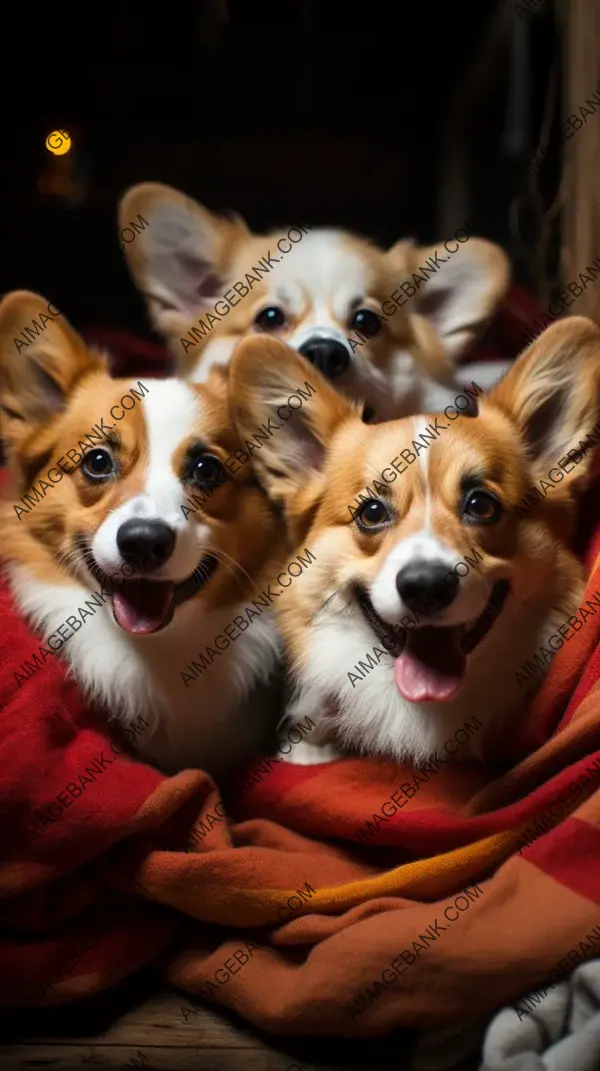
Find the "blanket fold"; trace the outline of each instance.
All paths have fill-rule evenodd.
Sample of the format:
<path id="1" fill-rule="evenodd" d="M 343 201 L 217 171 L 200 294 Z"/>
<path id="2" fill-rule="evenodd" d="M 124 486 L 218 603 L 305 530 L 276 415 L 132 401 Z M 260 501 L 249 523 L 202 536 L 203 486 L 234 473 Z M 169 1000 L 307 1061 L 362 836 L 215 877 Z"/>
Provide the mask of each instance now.
<path id="1" fill-rule="evenodd" d="M 481 1015 L 533 988 L 553 970 L 567 970 L 570 952 L 582 942 L 593 952 L 600 946 L 600 721 L 598 684 L 600 613 L 589 617 L 575 638 L 558 652 L 531 713 L 544 723 L 556 689 L 589 662 L 562 717 L 555 714 L 553 735 L 529 756 L 525 725 L 510 742 L 510 752 L 523 748 L 521 760 L 505 773 L 468 763 L 433 762 L 416 771 L 354 758 L 309 768 L 275 762 L 255 764 L 222 797 L 206 774 L 189 770 L 168 779 L 128 754 L 124 743 L 85 707 L 73 682 L 61 674 L 58 660 L 39 669 L 11 695 L 10 671 L 37 642 L 4 589 L 0 593 L 2 692 L 0 803 L 8 852 L 0 868 L 3 930 L 0 939 L 0 994 L 3 1004 L 59 1003 L 106 988 L 164 952 L 166 978 L 192 994 L 228 1005 L 262 1027 L 275 1032 L 374 1034 L 399 1025 L 445 1025 L 457 1014 Z M 586 596 L 600 588 L 598 544 Z"/>
<path id="2" fill-rule="evenodd" d="M 58 656 L 22 671 L 41 641 L 19 615 L 6 588 L 0 588 L 0 802 L 3 850 L 0 866 L 0 1002 L 5 1005 L 61 1004 L 105 989 L 159 958 L 166 979 L 190 994 L 227 1006 L 272 1033 L 377 1035 L 401 1025 L 431 1027 L 492 1013 L 554 976 L 559 981 L 600 949 L 600 611 L 592 600 L 600 589 L 600 532 L 597 522 L 588 552 L 587 612 L 573 638 L 558 651 L 528 715 L 490 746 L 485 767 L 441 754 L 419 769 L 353 758 L 316 767 L 299 767 L 273 759 L 255 764 L 220 792 L 204 772 L 188 770 L 169 778 L 136 759 L 134 747 L 86 704 Z M 453 747 L 480 730 L 473 722 L 455 735 Z M 141 716 L 135 734 L 150 730 Z"/>

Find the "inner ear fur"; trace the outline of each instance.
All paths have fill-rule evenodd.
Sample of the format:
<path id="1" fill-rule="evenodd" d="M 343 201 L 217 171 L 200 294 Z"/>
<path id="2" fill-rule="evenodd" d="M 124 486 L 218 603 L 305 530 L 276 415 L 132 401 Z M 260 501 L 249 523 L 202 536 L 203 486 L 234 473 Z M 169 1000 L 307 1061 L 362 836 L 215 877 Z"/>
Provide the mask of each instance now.
<path id="1" fill-rule="evenodd" d="M 584 454 L 573 472 L 564 477 L 572 482 L 588 475 L 596 443 L 600 443 L 600 328 L 591 320 L 584 317 L 570 317 L 547 328 L 520 356 L 501 381 L 481 404 L 481 413 L 488 405 L 499 407 L 510 416 L 517 426 L 533 469 L 543 476 L 573 449 Z M 587 451 L 581 451 L 581 445 L 591 436 Z"/>
<path id="2" fill-rule="evenodd" d="M 138 222 L 135 239 L 123 240 L 122 246 L 128 267 L 137 288 L 145 298 L 151 323 L 165 338 L 174 338 L 185 333 L 194 319 L 222 296 L 226 287 L 227 271 L 237 244 L 251 234 L 242 218 L 217 215 L 180 191 L 160 183 L 143 183 L 126 190 L 118 205 L 118 225 L 121 233 L 127 228 L 132 231 L 132 222 Z"/>
<path id="3" fill-rule="evenodd" d="M 244 450 L 250 454 L 257 476 L 271 498 L 281 503 L 286 502 L 322 471 L 328 443 L 336 429 L 345 421 L 360 416 L 359 406 L 340 395 L 316 369 L 293 349 L 282 342 L 265 336 L 258 335 L 242 341 L 235 349 L 229 368 L 229 388 L 230 410 Z M 264 442 L 258 436 L 258 444 L 254 450 L 248 450 L 249 444 L 257 444 L 257 432 L 268 436 Z M 293 397 L 293 407 L 288 404 Z"/>
<path id="4" fill-rule="evenodd" d="M 398 241 L 387 254 L 398 276 L 408 285 L 405 309 L 425 359 L 429 362 L 428 372 L 441 381 L 448 381 L 450 371 L 474 343 L 505 297 L 510 283 L 510 259 L 499 246 L 485 239 L 470 237 L 461 244 L 455 239 L 456 250 L 450 254 L 443 241 L 430 246 L 420 246 L 409 240 Z"/>
<path id="5" fill-rule="evenodd" d="M 58 310 L 54 316 L 48 310 L 55 307 L 45 298 L 29 291 L 13 291 L 0 302 L 0 404 L 2 436 L 9 446 L 15 446 L 29 433 L 32 427 L 47 422 L 63 410 L 67 399 L 83 376 L 105 368 L 104 358 L 89 352 L 83 341 Z"/>

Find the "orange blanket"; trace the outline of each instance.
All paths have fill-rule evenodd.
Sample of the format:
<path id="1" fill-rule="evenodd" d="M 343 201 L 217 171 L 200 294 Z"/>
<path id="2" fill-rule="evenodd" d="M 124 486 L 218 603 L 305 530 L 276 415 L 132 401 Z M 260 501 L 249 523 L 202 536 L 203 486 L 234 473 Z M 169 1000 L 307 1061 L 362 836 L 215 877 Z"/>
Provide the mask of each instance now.
<path id="1" fill-rule="evenodd" d="M 27 671 L 25 684 L 14 677 L 41 642 L 17 614 L 5 589 L 0 592 L 0 805 L 4 848 L 0 871 L 0 1001 L 4 1004 L 60 1004 L 106 988 L 159 957 L 167 979 L 187 992 L 228 1006 L 272 1033 L 377 1034 L 399 1025 L 432 1026 L 491 1010 L 552 977 L 560 977 L 600 947 L 600 771 L 600 611 L 600 540 L 597 535 L 590 554 L 591 573 L 583 607 L 526 718 L 492 747 L 493 766 L 460 763 L 459 747 L 478 726 L 464 726 L 435 761 L 417 771 L 356 759 L 308 768 L 272 761 L 249 771 L 223 801 L 205 774 L 189 770 L 169 779 L 129 757 L 127 750 L 85 706 L 57 656 Z"/>

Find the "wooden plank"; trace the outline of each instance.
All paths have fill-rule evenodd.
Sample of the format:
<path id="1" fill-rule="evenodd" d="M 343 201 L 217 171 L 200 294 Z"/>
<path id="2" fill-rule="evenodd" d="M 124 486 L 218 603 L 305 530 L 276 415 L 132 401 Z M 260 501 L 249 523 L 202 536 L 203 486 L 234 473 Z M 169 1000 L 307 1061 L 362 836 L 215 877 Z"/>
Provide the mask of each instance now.
<path id="1" fill-rule="evenodd" d="M 600 12 L 598 4 L 583 0 L 559 0 L 560 19 L 565 31 L 561 36 L 565 77 L 559 140 L 563 155 L 563 172 L 561 194 L 563 226 L 562 245 L 563 281 L 581 286 L 580 273 L 595 279 L 588 269 L 600 252 L 600 197 L 597 178 L 597 163 L 600 150 L 600 115 L 594 106 L 600 82 Z M 568 308 L 565 313 L 592 317 L 600 325 L 600 285 L 595 281 L 591 285 L 587 281 L 582 293 L 574 295 L 573 308 Z M 575 125 L 566 121 L 573 116 Z M 588 113 L 582 116 L 581 107 Z M 586 104 L 592 98 L 593 104 Z"/>
<path id="2" fill-rule="evenodd" d="M 84 1068 L 147 1069 L 151 1071 L 230 1071 L 332 1071 L 331 1067 L 312 1063 L 299 1064 L 283 1054 L 266 1049 L 196 1048 L 170 1048 L 162 1046 L 146 1046 L 142 1049 L 131 1046 L 94 1046 L 61 1045 L 18 1046 L 0 1047 L 3 1066 L 11 1071 L 31 1071 L 43 1067 L 49 1071 L 80 1071 Z M 338 1066 L 333 1071 L 346 1071 Z"/>
<path id="3" fill-rule="evenodd" d="M 408 1071 L 411 1066 L 408 1052 L 392 1038 L 387 1042 L 385 1054 L 380 1040 L 371 1056 L 364 1042 L 358 1043 L 352 1057 L 346 1050 L 343 1064 L 337 1059 L 324 1063 L 304 1056 L 295 1057 L 276 1048 L 214 1048 L 153 1046 L 144 1042 L 142 1046 L 64 1044 L 16 1046 L 0 1046 L 1 1067 L 10 1071 L 38 1071 L 42 1067 L 48 1071 L 79 1071 L 96 1068 L 119 1069 L 125 1071 L 136 1068 L 151 1071 L 250 1071 L 371 1071 Z M 475 1057 L 456 1066 L 453 1071 L 477 1071 L 479 1060 Z M 331 1039 L 338 1051 L 347 1047 L 348 1039 Z M 313 1042 L 319 1057 L 327 1058 L 320 1045 Z"/>
<path id="4" fill-rule="evenodd" d="M 178 1046 L 203 1046 L 216 1048 L 229 1046 L 262 1049 L 262 1045 L 251 1028 L 242 1021 L 231 1022 L 225 1013 L 199 1003 L 182 993 L 168 991 L 153 995 L 143 1003 L 127 1011 L 118 1019 L 100 1033 L 87 1035 L 85 1043 L 123 1046 L 144 1044 Z M 56 1036 L 45 1034 L 36 1037 L 35 1044 L 57 1044 Z M 12 1040 L 17 1045 L 31 1045 L 31 1039 L 19 1036 Z M 73 1041 L 77 1034 L 75 1020 L 73 1027 Z M 182 1008 L 188 1009 L 188 1018 L 182 1014 Z M 194 1009 L 195 1014 L 189 1014 L 189 1009 Z"/>
<path id="5" fill-rule="evenodd" d="M 318 1038 L 294 1037 L 274 1038 L 231 1013 L 198 1003 L 176 990 L 162 990 L 131 1006 L 103 1029 L 91 1031 L 84 1016 L 67 1007 L 59 1009 L 63 1022 L 53 1037 L 47 1030 L 33 1038 L 20 1033 L 14 1033 L 9 1044 L 0 1046 L 0 1067 L 24 1071 L 42 1067 L 64 1071 L 83 1067 L 130 1068 L 140 1067 L 158 1071 L 243 1071 L 353 1071 L 359 1067 L 368 1071 L 398 1071 L 410 1049 L 406 1032 L 396 1032 L 387 1038 L 359 1039 L 326 1037 Z M 182 1013 L 183 1007 L 196 1009 L 187 1019 Z"/>

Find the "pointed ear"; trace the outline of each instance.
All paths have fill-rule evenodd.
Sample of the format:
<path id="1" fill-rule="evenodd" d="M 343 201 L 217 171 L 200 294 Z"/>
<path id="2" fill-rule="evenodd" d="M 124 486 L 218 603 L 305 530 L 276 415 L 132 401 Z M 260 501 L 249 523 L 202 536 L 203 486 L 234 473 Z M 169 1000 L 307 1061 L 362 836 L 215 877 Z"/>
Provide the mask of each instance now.
<path id="1" fill-rule="evenodd" d="M 161 184 L 149 183 L 134 186 L 123 195 L 118 206 L 118 224 L 121 235 L 127 234 L 122 243 L 129 270 L 138 289 L 145 296 L 151 321 L 158 331 L 165 336 L 183 334 L 203 308 L 214 305 L 226 288 L 226 271 L 235 246 L 250 234 L 243 220 L 219 217 L 179 191 Z"/>
<path id="2" fill-rule="evenodd" d="M 579 482 L 588 475 L 595 446 L 600 439 L 600 329 L 592 320 L 582 317 L 570 317 L 547 328 L 521 355 L 502 380 L 482 402 L 480 412 L 484 412 L 487 405 L 503 408 L 517 425 L 534 471 L 546 477 L 550 467 L 556 465 L 572 451 L 582 454 L 572 475 L 566 474 L 566 481 Z"/>
<path id="3" fill-rule="evenodd" d="M 7 295 L 0 304 L 0 403 L 3 436 L 9 446 L 15 444 L 36 425 L 44 423 L 62 411 L 70 394 L 83 375 L 104 368 L 104 360 L 88 351 L 83 341 L 54 306 L 41 296 L 28 291 L 16 291 Z"/>
<path id="4" fill-rule="evenodd" d="M 250 453 L 256 474 L 271 499 L 284 505 L 314 477 L 319 477 L 324 464 L 328 443 L 335 430 L 346 420 L 359 417 L 359 406 L 340 395 L 318 371 L 292 348 L 265 335 L 258 335 L 242 341 L 235 349 L 229 368 L 230 410 L 245 452 Z"/>
<path id="5" fill-rule="evenodd" d="M 496 245 L 484 239 L 470 237 L 465 242 L 451 241 L 458 248 L 451 255 L 442 242 L 430 247 L 417 247 L 406 241 L 399 242 L 389 250 L 387 255 L 408 282 L 406 271 L 407 258 L 409 263 L 409 273 L 415 273 L 423 280 L 405 306 L 408 315 L 425 322 L 420 325 L 425 336 L 433 329 L 447 357 L 453 365 L 475 340 L 506 294 L 510 280 L 510 264 L 507 255 Z M 414 286 L 416 281 L 410 280 L 410 286 Z"/>

